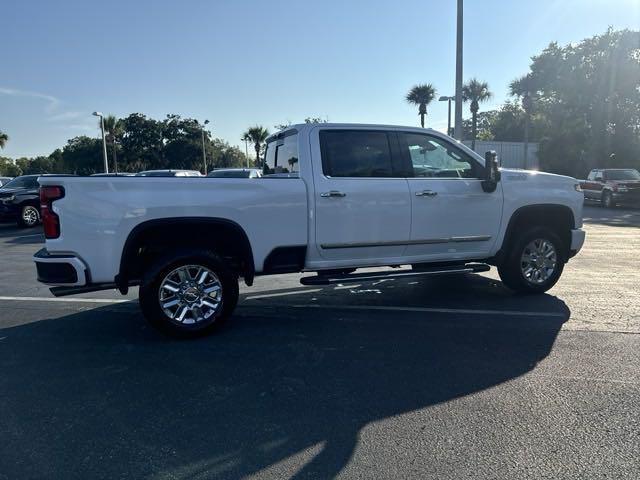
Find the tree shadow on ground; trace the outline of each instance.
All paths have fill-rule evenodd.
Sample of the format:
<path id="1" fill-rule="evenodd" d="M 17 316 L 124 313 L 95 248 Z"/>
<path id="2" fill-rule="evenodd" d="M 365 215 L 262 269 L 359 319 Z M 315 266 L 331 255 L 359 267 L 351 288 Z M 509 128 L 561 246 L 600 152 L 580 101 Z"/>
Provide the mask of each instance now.
<path id="1" fill-rule="evenodd" d="M 272 314 L 240 309 L 238 317 L 215 336 L 195 341 L 169 341 L 146 326 L 135 304 L 114 305 L 0 329 L 0 432 L 0 462 L 7 478 L 239 478 L 269 467 L 309 448 L 322 447 L 297 473 L 294 478 L 332 478 L 344 468 L 356 448 L 359 431 L 372 422 L 424 408 L 494 387 L 531 371 L 550 352 L 562 324 L 571 314 L 563 302 L 546 294 L 544 307 L 561 314 L 537 317 L 445 315 L 437 313 L 344 311 L 307 308 L 274 309 Z M 394 291 L 386 291 L 387 298 L 394 298 Z M 308 299 L 323 293 L 308 293 Z"/>

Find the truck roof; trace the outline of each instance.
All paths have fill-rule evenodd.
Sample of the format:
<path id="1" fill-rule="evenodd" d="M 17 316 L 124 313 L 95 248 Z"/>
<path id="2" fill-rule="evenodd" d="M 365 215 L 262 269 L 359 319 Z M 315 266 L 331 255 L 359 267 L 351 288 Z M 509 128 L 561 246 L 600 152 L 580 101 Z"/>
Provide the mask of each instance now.
<path id="1" fill-rule="evenodd" d="M 317 127 L 342 128 L 353 128 L 396 129 L 406 129 L 439 134 L 443 134 L 443 133 L 433 129 L 402 125 L 378 124 L 345 123 L 344 123 L 304 123 L 291 125 L 269 136 L 266 141 L 268 143 L 275 139 L 280 137 L 293 130 L 300 131 L 306 130 Z"/>

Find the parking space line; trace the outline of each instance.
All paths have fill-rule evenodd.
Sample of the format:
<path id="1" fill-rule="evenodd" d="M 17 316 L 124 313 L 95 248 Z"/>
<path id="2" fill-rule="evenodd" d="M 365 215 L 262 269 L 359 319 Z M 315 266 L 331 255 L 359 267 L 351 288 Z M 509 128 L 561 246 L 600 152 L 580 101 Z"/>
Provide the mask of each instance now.
<path id="1" fill-rule="evenodd" d="M 564 318 L 566 315 L 560 312 L 542 312 L 503 310 L 469 309 L 438 308 L 424 307 L 377 306 L 355 305 L 295 305 L 277 305 L 281 307 L 306 308 L 337 309 L 358 310 L 398 311 L 405 312 L 436 313 L 469 314 L 488 315 L 526 316 Z"/>
<path id="2" fill-rule="evenodd" d="M 69 298 L 47 297 L 26 297 L 0 296 L 0 301 L 18 301 L 41 302 L 50 302 L 73 303 L 88 303 L 111 304 L 122 303 L 130 301 L 132 299 L 106 299 L 84 298 Z"/>
<path id="3" fill-rule="evenodd" d="M 277 293 L 265 294 L 252 295 L 244 298 L 246 300 L 251 300 L 267 298 L 278 297 L 290 295 L 295 295 L 300 294 L 321 292 L 324 289 L 302 289 L 286 292 L 281 292 Z"/>

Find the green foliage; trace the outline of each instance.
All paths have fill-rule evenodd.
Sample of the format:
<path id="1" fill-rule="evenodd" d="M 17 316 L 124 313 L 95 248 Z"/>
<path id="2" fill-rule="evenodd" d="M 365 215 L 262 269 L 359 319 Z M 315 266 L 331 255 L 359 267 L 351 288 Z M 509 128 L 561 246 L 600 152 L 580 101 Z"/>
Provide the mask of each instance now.
<path id="1" fill-rule="evenodd" d="M 255 165 L 258 167 L 262 167 L 261 157 L 263 150 L 263 145 L 269 135 L 269 131 L 265 128 L 257 125 L 250 128 L 243 134 L 243 139 L 246 138 L 253 144 L 256 155 Z"/>
<path id="2" fill-rule="evenodd" d="M 0 132 L 0 148 L 4 148 L 4 147 L 9 139 L 8 135 L 5 133 L 1 131 Z"/>
<path id="3" fill-rule="evenodd" d="M 431 84 L 421 84 L 413 87 L 406 95 L 406 101 L 410 103 L 418 106 L 418 114 L 421 120 L 421 126 L 424 127 L 425 123 L 425 118 L 427 114 L 427 107 L 434 99 L 436 95 L 436 88 Z"/>
<path id="4" fill-rule="evenodd" d="M 19 176 L 22 174 L 22 170 L 10 159 L 5 157 L 0 157 L 0 176 L 13 177 Z"/>
<path id="5" fill-rule="evenodd" d="M 479 109 L 479 103 L 489 100 L 493 96 L 489 89 L 487 82 L 482 82 L 473 77 L 463 87 L 462 92 L 463 100 L 466 102 L 471 102 L 470 107 L 472 115 L 472 126 L 471 130 L 472 146 L 473 150 L 475 147 L 475 141 L 477 137 L 477 117 Z"/>
<path id="6" fill-rule="evenodd" d="M 627 30 L 617 31 L 610 29 L 604 33 L 585 40 L 576 45 L 560 46 L 553 42 L 539 55 L 534 57 L 528 74 L 510 84 L 511 93 L 523 98 L 528 91 L 532 100 L 531 112 L 540 143 L 539 156 L 543 169 L 582 177 L 592 167 L 606 167 L 613 163 L 617 165 L 636 168 L 640 167 L 640 32 Z"/>

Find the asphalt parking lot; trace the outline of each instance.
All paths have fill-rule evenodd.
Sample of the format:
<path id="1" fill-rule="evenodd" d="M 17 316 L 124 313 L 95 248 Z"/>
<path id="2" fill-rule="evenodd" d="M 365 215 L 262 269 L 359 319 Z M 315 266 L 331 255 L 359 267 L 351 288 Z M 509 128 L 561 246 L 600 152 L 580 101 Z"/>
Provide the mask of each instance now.
<path id="1" fill-rule="evenodd" d="M 172 341 L 150 329 L 138 311 L 135 290 L 127 298 L 108 291 L 55 300 L 36 280 L 30 257 L 44 241 L 40 232 L 0 224 L 0 479 L 45 478 L 138 478 L 163 479 L 248 478 L 532 478 L 640 478 L 640 262 L 640 210 L 585 208 L 586 246 L 567 266 L 560 283 L 544 296 L 520 297 L 504 289 L 495 273 L 321 288 L 300 286 L 297 275 L 258 278 L 253 289 L 243 288 L 241 304 L 233 321 L 217 335 L 196 341 Z"/>

